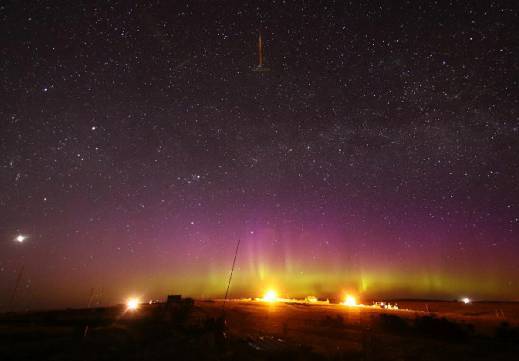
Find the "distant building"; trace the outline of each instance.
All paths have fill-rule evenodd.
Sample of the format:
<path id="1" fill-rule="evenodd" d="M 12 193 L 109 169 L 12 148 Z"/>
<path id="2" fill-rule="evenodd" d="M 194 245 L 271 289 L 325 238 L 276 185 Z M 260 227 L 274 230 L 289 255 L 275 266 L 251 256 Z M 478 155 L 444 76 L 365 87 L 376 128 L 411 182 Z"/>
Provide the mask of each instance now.
<path id="1" fill-rule="evenodd" d="M 164 319 L 167 321 L 171 321 L 182 322 L 186 320 L 191 312 L 193 308 L 194 304 L 194 300 L 191 298 L 184 298 L 180 295 L 169 295 L 168 294 L 164 312 Z"/>
<path id="2" fill-rule="evenodd" d="M 168 295 L 167 298 L 166 304 L 168 305 L 173 304 L 177 304 L 181 302 L 182 302 L 182 296 L 180 295 Z"/>

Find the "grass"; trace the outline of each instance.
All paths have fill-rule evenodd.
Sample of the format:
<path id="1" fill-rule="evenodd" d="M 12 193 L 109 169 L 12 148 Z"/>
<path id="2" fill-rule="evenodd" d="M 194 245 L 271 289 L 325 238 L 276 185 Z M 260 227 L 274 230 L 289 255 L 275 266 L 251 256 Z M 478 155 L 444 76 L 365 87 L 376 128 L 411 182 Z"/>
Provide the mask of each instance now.
<path id="1" fill-rule="evenodd" d="M 146 306 L 134 314 L 128 313 L 121 307 L 91 310 L 69 310 L 18 315 L 3 315 L 0 319 L 0 360 L 98 360 L 348 360 L 514 360 L 519 351 L 519 333 L 517 327 L 505 322 L 498 325 L 490 335 L 482 335 L 470 324 L 432 315 L 401 316 L 394 313 L 361 313 L 341 309 L 302 307 L 283 305 L 272 306 L 250 304 L 244 305 L 230 305 L 226 310 L 226 320 L 221 319 L 221 305 L 217 302 L 188 302 L 167 308 L 163 305 Z M 84 327 L 89 324 L 89 331 L 84 338 Z"/>

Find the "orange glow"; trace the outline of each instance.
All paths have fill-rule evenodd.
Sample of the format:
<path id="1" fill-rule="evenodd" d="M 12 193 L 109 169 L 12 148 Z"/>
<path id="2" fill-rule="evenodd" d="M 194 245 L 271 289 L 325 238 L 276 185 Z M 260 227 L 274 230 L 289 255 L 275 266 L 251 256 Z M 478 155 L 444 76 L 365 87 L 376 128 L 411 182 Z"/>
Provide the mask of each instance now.
<path id="1" fill-rule="evenodd" d="M 138 309 L 140 304 L 140 300 L 136 298 L 129 298 L 126 304 L 127 306 L 127 310 L 132 311 L 134 311 Z"/>
<path id="2" fill-rule="evenodd" d="M 341 303 L 344 305 L 352 307 L 353 306 L 357 306 L 357 301 L 355 297 L 351 295 L 346 295 L 344 301 Z"/>
<path id="3" fill-rule="evenodd" d="M 278 299 L 277 292 L 274 290 L 268 290 L 264 295 L 262 299 L 263 301 L 270 302 L 276 302 Z"/>
<path id="4" fill-rule="evenodd" d="M 313 296 L 307 296 L 305 300 L 308 303 L 314 303 L 318 302 L 318 301 L 317 297 Z"/>

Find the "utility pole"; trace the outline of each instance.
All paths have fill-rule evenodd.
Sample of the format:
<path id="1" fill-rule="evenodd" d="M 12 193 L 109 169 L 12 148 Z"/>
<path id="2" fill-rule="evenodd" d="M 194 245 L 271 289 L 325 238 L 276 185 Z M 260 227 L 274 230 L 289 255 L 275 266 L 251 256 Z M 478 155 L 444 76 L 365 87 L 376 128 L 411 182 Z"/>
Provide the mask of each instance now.
<path id="1" fill-rule="evenodd" d="M 236 247 L 234 257 L 230 274 L 226 291 L 224 301 L 223 309 L 225 309 L 225 307 L 232 279 L 233 273 L 235 266 L 236 261 L 240 243 L 241 242 L 240 239 L 239 239 Z"/>
<path id="2" fill-rule="evenodd" d="M 15 286 L 11 295 L 8 305 L 8 310 L 11 311 L 12 306 L 15 300 L 16 294 L 19 287 L 21 281 L 23 277 L 24 269 L 24 265 L 22 265 L 18 272 L 18 273 L 16 281 Z"/>

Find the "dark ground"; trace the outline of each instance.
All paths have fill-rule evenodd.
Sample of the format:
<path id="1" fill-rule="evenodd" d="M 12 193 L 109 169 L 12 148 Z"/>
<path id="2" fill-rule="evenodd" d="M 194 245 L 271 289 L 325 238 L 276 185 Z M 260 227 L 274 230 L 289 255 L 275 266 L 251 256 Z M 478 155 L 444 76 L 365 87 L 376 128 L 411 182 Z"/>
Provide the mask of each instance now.
<path id="1" fill-rule="evenodd" d="M 499 318 L 519 306 L 515 304 L 473 304 L 471 308 L 457 309 L 459 305 L 443 303 L 429 303 L 430 311 L 442 309 L 442 313 L 429 313 L 410 311 L 386 311 L 347 307 L 339 305 L 268 304 L 257 302 L 228 302 L 225 309 L 225 325 L 221 322 L 222 302 L 198 301 L 193 305 L 186 303 L 175 305 L 168 309 L 165 304 L 145 305 L 135 312 L 126 311 L 124 306 L 83 310 L 68 310 L 0 315 L 0 360 L 248 360 L 514 360 L 519 353 L 519 334 L 516 322 L 511 318 L 511 326 Z M 492 310 L 503 310 L 508 310 L 492 317 Z"/>

